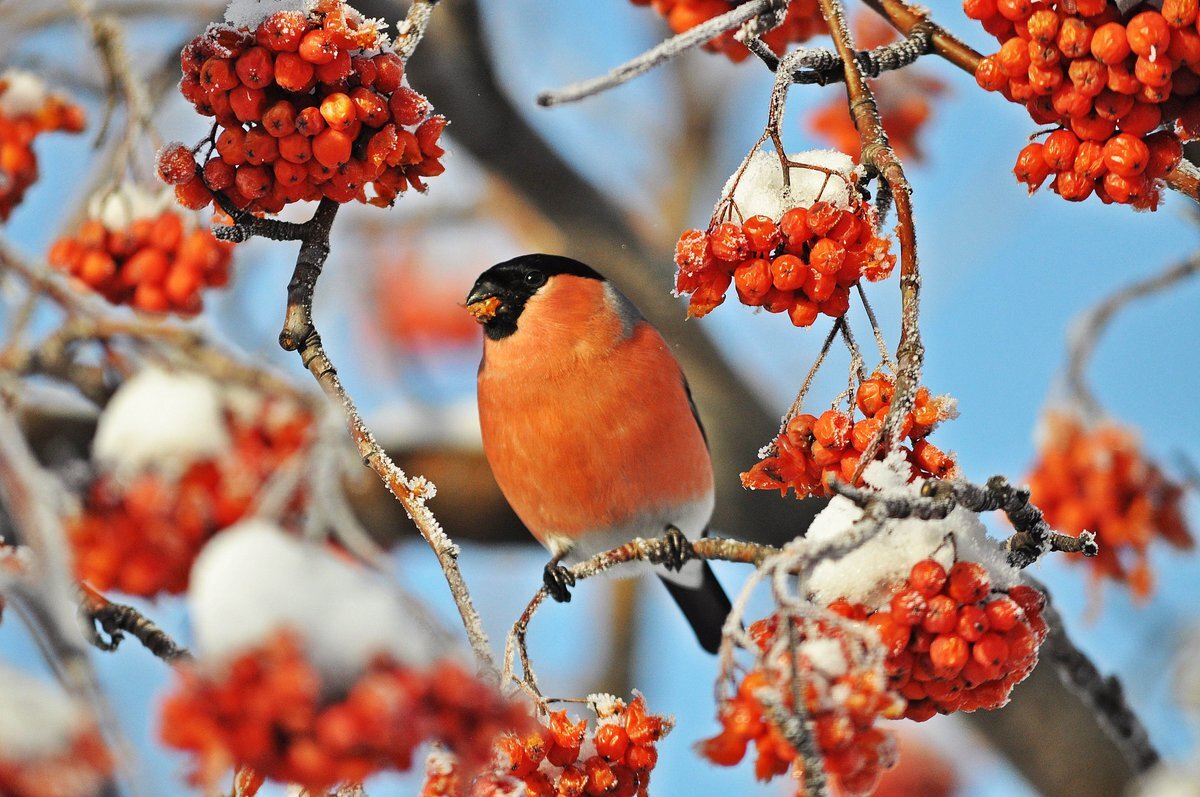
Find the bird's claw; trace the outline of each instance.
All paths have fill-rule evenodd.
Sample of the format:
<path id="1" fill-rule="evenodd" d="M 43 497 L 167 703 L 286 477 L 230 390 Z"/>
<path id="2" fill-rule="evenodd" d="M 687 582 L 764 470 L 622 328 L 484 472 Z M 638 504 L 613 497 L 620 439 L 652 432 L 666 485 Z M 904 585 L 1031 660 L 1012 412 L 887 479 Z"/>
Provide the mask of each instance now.
<path id="1" fill-rule="evenodd" d="M 569 569 L 560 565 L 556 560 L 546 564 L 543 576 L 544 585 L 549 595 L 557 602 L 570 602 L 571 598 L 569 588 L 575 585 L 576 581 L 575 577 Z"/>
<path id="2" fill-rule="evenodd" d="M 691 545 L 683 533 L 677 528 L 670 525 L 664 535 L 664 540 L 666 548 L 663 564 L 668 570 L 677 572 L 681 570 L 692 554 Z"/>

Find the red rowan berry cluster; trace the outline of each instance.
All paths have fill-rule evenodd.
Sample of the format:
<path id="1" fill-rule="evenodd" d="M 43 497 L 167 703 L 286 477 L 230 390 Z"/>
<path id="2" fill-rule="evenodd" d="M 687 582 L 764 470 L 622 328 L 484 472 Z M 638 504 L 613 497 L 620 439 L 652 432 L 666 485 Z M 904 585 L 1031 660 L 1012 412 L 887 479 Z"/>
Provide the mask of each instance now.
<path id="1" fill-rule="evenodd" d="M 818 0 L 790 0 L 785 18 L 781 24 L 762 36 L 762 41 L 777 54 L 783 54 L 789 43 L 805 41 L 828 30 L 820 11 Z M 636 5 L 650 5 L 664 18 L 675 33 L 680 33 L 730 11 L 740 3 L 733 0 L 631 0 Z M 720 34 L 704 46 L 708 50 L 724 54 L 733 62 L 742 62 L 751 52 L 733 37 L 737 29 Z"/>
<path id="2" fill-rule="evenodd" d="M 431 114 L 428 100 L 406 84 L 404 62 L 393 52 L 377 23 L 369 22 L 340 0 L 318 0 L 310 13 L 283 10 L 270 15 L 254 28 L 213 27 L 183 48 L 181 93 L 202 114 L 216 118 L 215 152 L 199 168 L 189 148 L 172 143 L 159 155 L 159 177 L 176 187 L 177 200 L 186 207 L 201 209 L 212 201 L 212 192 L 218 192 L 240 209 L 275 213 L 291 202 L 327 198 L 343 203 L 355 200 L 388 207 L 409 186 L 424 192 L 424 179 L 442 173 L 440 135 L 447 119 Z M 375 195 L 368 200 L 365 190 L 370 183 Z"/>
<path id="3" fill-rule="evenodd" d="M 5 221 L 38 176 L 37 158 L 32 148 L 33 140 L 42 133 L 60 131 L 77 133 L 83 130 L 85 123 L 83 111 L 60 96 L 47 93 L 39 78 L 29 73 L 12 70 L 0 75 L 0 221 Z"/>
<path id="4" fill-rule="evenodd" d="M 48 260 L 52 265 L 79 280 L 114 304 L 126 304 L 147 312 L 194 315 L 202 309 L 201 288 L 225 286 L 229 282 L 232 244 L 217 240 L 208 227 L 170 207 L 161 208 L 147 197 L 136 197 L 137 188 L 124 187 L 98 204 L 92 217 L 83 222 L 75 233 L 55 240 L 48 253 Z M 137 207 L 128 210 L 112 208 L 128 201 Z"/>
<path id="5" fill-rule="evenodd" d="M 0 668 L 0 715 L 6 719 L 0 728 L 0 795 L 7 797 L 99 797 L 105 793 L 113 766 L 112 758 L 95 723 L 70 698 L 45 684 L 18 671 Z M 37 730 L 30 733 L 31 724 Z"/>
<path id="6" fill-rule="evenodd" d="M 915 563 L 906 582 L 892 594 L 889 604 L 873 612 L 864 605 L 835 600 L 828 608 L 843 617 L 869 623 L 877 632 L 888 655 L 885 664 L 891 688 L 899 692 L 907 702 L 904 717 L 924 722 L 935 714 L 998 708 L 1006 703 L 1013 687 L 1028 676 L 1037 662 L 1037 652 L 1048 630 L 1041 616 L 1045 597 L 1033 587 L 1018 585 L 1003 591 L 993 590 L 987 570 L 978 562 L 956 561 L 949 571 L 932 558 Z"/>
<path id="7" fill-rule="evenodd" d="M 1086 529 L 1095 533 L 1100 544 L 1099 555 L 1085 559 L 1095 578 L 1105 577 L 1127 583 L 1136 597 L 1146 598 L 1153 587 L 1148 558 L 1148 546 L 1157 537 L 1178 548 L 1191 548 L 1194 543 L 1183 512 L 1184 488 L 1170 480 L 1155 463 L 1146 458 L 1131 431 L 1107 423 L 1090 428 L 1074 415 L 1053 412 L 1045 418 L 1046 436 L 1028 481 L 1034 501 L 1050 524 L 1065 533 L 1076 534 Z"/>
<path id="8" fill-rule="evenodd" d="M 163 593 L 178 593 L 187 589 L 190 569 L 201 549 L 211 537 L 246 516 L 267 480 L 312 441 L 313 425 L 312 416 L 281 400 L 254 398 L 254 404 L 222 411 L 231 446 L 220 456 L 194 460 L 177 476 L 150 469 L 131 475 L 101 473 L 89 487 L 81 513 L 67 523 L 68 538 L 73 550 L 76 576 L 99 590 L 117 589 L 128 594 L 150 597 Z M 295 510 L 302 500 L 298 493 L 292 498 Z"/>
<path id="9" fill-rule="evenodd" d="M 820 314 L 838 318 L 849 310 L 850 288 L 863 276 L 872 281 L 884 280 L 895 266 L 895 256 L 889 253 L 890 241 L 877 235 L 878 217 L 868 203 L 858 202 L 846 210 L 828 201 L 817 201 L 806 207 L 792 207 L 777 220 L 755 214 L 740 224 L 730 221 L 715 223 L 706 231 L 695 229 L 683 232 L 676 245 L 676 290 L 681 294 L 690 294 L 689 316 L 702 317 L 723 302 L 731 282 L 741 302 L 774 313 L 787 312 L 794 326 L 810 327 Z"/>
<path id="10" fill-rule="evenodd" d="M 975 77 L 982 88 L 1003 93 L 1010 101 L 1025 104 L 1036 123 L 1060 126 L 1043 141 L 1029 144 L 1018 155 L 1015 176 L 1034 191 L 1053 174 L 1051 189 L 1068 200 L 1081 201 L 1094 192 L 1105 203 L 1114 202 L 1154 210 L 1161 194 L 1161 180 L 1181 161 L 1183 140 L 1200 137 L 1200 26 L 1197 22 L 1197 0 L 1165 0 L 1160 11 L 1144 2 L 1122 13 L 1112 0 L 964 0 L 964 10 L 1002 43 L 1000 51 L 980 61 Z"/>
<path id="11" fill-rule="evenodd" d="M 871 793 L 883 771 L 895 764 L 895 747 L 892 735 L 874 726 L 879 717 L 900 718 L 904 701 L 890 689 L 878 656 L 872 657 L 872 646 L 840 625 L 825 621 L 795 621 L 799 642 L 792 658 L 800 681 L 811 727 L 826 770 L 842 792 L 853 797 Z M 701 753 L 716 765 L 733 766 L 742 760 L 751 742 L 756 750 L 755 773 L 758 780 L 768 780 L 795 767 L 797 778 L 803 778 L 803 761 L 770 717 L 767 703 L 791 711 L 793 673 L 786 654 L 777 660 L 779 617 L 775 615 L 750 625 L 749 631 L 766 661 L 746 674 L 733 697 L 723 701 L 718 714 L 723 731 L 700 744 Z"/>
<path id="12" fill-rule="evenodd" d="M 345 689 L 331 690 L 291 635 L 279 631 L 266 643 L 237 657 L 218 673 L 191 666 L 181 668 L 179 684 L 162 704 L 161 737 L 167 745 L 199 756 L 191 781 L 204 786 L 231 761 L 270 779 L 302 785 L 313 793 L 323 793 L 339 783 L 358 783 L 378 770 L 410 770 L 414 749 L 432 740 L 450 746 L 472 768 L 487 763 L 496 734 L 530 724 L 526 710 L 501 698 L 495 690 L 456 664 L 443 661 L 424 669 L 400 664 L 380 655 Z"/>
<path id="13" fill-rule="evenodd" d="M 646 794 L 651 772 L 658 761 L 656 743 L 671 730 L 672 720 L 647 712 L 644 697 L 637 695 L 629 704 L 609 695 L 594 695 L 588 699 L 597 716 L 597 725 L 591 729 L 586 719 L 572 723 L 565 711 L 551 712 L 546 722 L 527 734 L 504 734 L 495 744 L 496 771 L 484 773 L 468 793 L 475 795 L 488 783 L 504 784 L 532 797 L 575 797 L 607 795 L 626 797 Z M 422 797 L 459 797 L 463 794 L 455 767 L 436 766 L 429 769 Z"/>
<path id="14" fill-rule="evenodd" d="M 832 478 L 851 484 L 861 458 L 883 426 L 894 392 L 894 379 L 878 371 L 857 388 L 855 405 L 864 417 L 855 422 L 853 412 L 831 409 L 818 416 L 803 413 L 792 417 L 770 448 L 772 452 L 740 476 L 743 486 L 750 489 L 779 489 L 783 495 L 792 488 L 798 497 L 833 494 L 828 482 Z M 903 449 L 912 468 L 912 478 L 946 478 L 956 474 L 957 466 L 953 458 L 928 442 L 926 438 L 941 421 L 957 417 L 953 400 L 946 396 L 932 396 L 926 387 L 917 391 L 913 410 L 904 418 L 900 436 L 911 441 L 911 447 Z M 881 446 L 876 458 L 881 459 L 887 454 Z"/>

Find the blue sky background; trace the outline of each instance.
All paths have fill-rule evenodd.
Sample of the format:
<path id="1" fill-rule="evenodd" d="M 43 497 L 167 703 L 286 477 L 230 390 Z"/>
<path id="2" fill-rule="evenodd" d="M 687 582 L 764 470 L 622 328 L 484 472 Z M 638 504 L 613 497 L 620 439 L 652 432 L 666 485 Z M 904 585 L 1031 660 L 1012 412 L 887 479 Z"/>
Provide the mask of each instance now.
<path id="1" fill-rule="evenodd" d="M 966 476 L 977 481 L 999 472 L 1018 480 L 1031 462 L 1034 427 L 1063 368 L 1066 327 L 1077 314 L 1122 285 L 1176 262 L 1200 244 L 1187 202 L 1171 195 L 1155 215 L 1090 201 L 1074 206 L 1045 191 L 1029 198 L 1011 176 L 1011 164 L 1033 127 L 1024 110 L 978 90 L 970 77 L 929 58 L 921 63 L 951 87 L 926 132 L 927 164 L 907 166 L 913 187 L 923 275 L 922 328 L 927 349 L 926 385 L 957 397 L 962 417 L 937 431 L 937 445 L 956 451 Z M 679 122 L 667 74 L 659 72 L 577 107 L 544 111 L 533 106 L 535 92 L 599 73 L 654 43 L 665 32 L 651 11 L 621 1 L 525 0 L 483 4 L 502 79 L 538 128 L 589 178 L 653 222 L 652 190 L 669 171 L 660 133 Z M 1152 556 L 1160 587 L 1149 604 L 1136 608 L 1118 588 L 1102 590 L 1103 611 L 1092 619 L 1082 572 L 1051 557 L 1034 574 L 1048 583 L 1077 641 L 1105 671 L 1122 675 L 1131 701 L 1166 757 L 1183 757 L 1196 748 L 1195 726 L 1173 709 L 1167 672 L 1180 637 L 1200 623 L 1193 595 L 1199 569 L 1194 556 L 1156 549 Z M 1200 461 L 1200 424 L 1191 399 L 1200 392 L 1200 279 L 1118 315 L 1096 353 L 1090 375 L 1097 395 L 1114 417 L 1138 427 L 1148 450 L 1170 465 L 1180 453 Z M 700 652 L 663 591 L 647 587 L 634 668 L 652 709 L 676 714 L 680 728 L 663 743 L 655 794 L 786 794 L 786 785 L 753 786 L 748 765 L 731 771 L 711 768 L 691 754 L 690 745 L 716 729 L 711 693 L 714 662 Z M 434 366 L 396 358 L 382 364 L 354 318 L 367 276 L 350 240 L 337 244 L 318 297 L 318 322 L 351 392 L 384 433 L 418 402 L 460 407 L 472 400 L 476 350 L 453 352 Z M 700 323 L 782 414 L 820 344 L 820 332 L 795 331 L 785 320 L 729 303 Z M 256 242 L 241 253 L 237 292 L 212 298 L 204 323 L 305 381 L 298 363 L 274 347 L 293 250 L 289 246 Z M 569 607 L 549 606 L 540 614 L 532 633 L 532 652 L 548 694 L 584 695 L 601 667 L 607 583 L 581 586 Z M 702 226 L 723 182 L 761 132 L 771 80 L 763 68 L 696 53 L 686 64 L 725 109 L 718 150 L 689 223 Z M 138 753 L 143 794 L 167 794 L 182 762 L 153 745 L 154 701 L 167 685 L 166 668 L 131 642 L 117 654 L 94 657 Z M 43 178 L 5 228 L 6 236 L 31 253 L 43 252 L 88 160 L 87 140 L 56 137 L 40 144 Z M 496 646 L 539 582 L 542 551 L 468 548 L 461 562 Z M 919 730 L 930 742 L 955 750 L 964 778 L 963 796 L 984 797 L 1029 793 L 1008 769 L 973 744 L 965 724 L 939 717 Z M 430 197 L 406 197 L 390 212 L 396 219 L 474 204 L 485 185 L 476 168 L 451 147 L 447 173 L 433 180 Z M 425 243 L 464 291 L 480 270 L 521 251 L 516 240 L 489 227 L 486 246 L 466 246 L 447 230 Z M 454 621 L 434 557 L 414 544 L 396 553 L 397 577 Z M 805 134 L 803 114 L 839 88 L 800 89 L 791 99 L 784 141 L 794 151 L 820 145 Z M 13 59 L 75 57 L 82 45 L 61 30 L 27 40 Z M 36 667 L 36 656 L 12 618 L 0 626 L 0 661 Z M 173 99 L 164 104 L 162 122 L 168 138 L 198 139 L 204 126 Z M 983 50 L 991 44 L 953 2 L 936 3 L 939 19 Z M 893 342 L 899 299 L 894 279 L 870 288 L 877 311 Z M 182 30 L 168 21 L 135 29 L 134 51 L 150 53 Z M 151 616 L 186 639 L 186 618 L 177 600 L 146 607 Z M 390 778 L 371 785 L 371 797 L 416 792 L 411 780 Z M 845 382 L 835 363 L 815 385 L 813 396 L 833 396 Z M 723 581 L 734 590 L 745 571 L 723 566 Z M 764 441 L 747 441 L 747 463 Z"/>

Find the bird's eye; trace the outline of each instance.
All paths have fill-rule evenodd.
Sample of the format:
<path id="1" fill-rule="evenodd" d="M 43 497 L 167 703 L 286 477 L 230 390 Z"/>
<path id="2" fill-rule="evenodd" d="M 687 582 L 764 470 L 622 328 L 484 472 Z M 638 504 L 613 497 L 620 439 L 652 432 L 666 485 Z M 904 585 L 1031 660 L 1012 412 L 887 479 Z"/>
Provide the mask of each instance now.
<path id="1" fill-rule="evenodd" d="M 534 287 L 542 285 L 546 280 L 546 275 L 539 271 L 529 271 L 524 276 L 524 280 L 528 286 Z"/>

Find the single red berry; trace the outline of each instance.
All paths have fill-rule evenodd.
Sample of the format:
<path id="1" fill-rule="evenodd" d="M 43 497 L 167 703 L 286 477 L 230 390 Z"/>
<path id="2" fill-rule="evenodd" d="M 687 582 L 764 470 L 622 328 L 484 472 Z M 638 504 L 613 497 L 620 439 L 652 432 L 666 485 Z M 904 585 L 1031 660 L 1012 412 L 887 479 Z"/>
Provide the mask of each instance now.
<path id="1" fill-rule="evenodd" d="M 195 178 L 197 167 L 191 151 L 184 145 L 178 142 L 172 142 L 164 147 L 159 153 L 156 165 L 157 174 L 160 180 L 170 185 L 178 185 L 189 182 Z"/>
<path id="2" fill-rule="evenodd" d="M 1130 178 L 1140 174 L 1146 169 L 1150 159 L 1150 150 L 1143 140 L 1127 133 L 1121 133 L 1111 138 L 1104 146 L 1104 154 L 1105 164 L 1109 171 L 1126 178 Z"/>
<path id="3" fill-rule="evenodd" d="M 928 608 L 927 601 L 920 591 L 911 588 L 898 591 L 891 599 L 890 604 L 891 614 L 895 621 L 903 625 L 909 626 L 918 625 L 923 620 Z M 860 424 L 856 424 L 855 429 L 856 433 Z"/>
<path id="4" fill-rule="evenodd" d="M 959 561 L 951 568 L 948 581 L 947 593 L 953 598 L 963 604 L 975 603 L 985 598 L 990 590 L 990 581 L 986 570 L 980 563 L 967 561 Z"/>
<path id="5" fill-rule="evenodd" d="M 954 599 L 946 595 L 939 594 L 929 598 L 927 611 L 920 627 L 933 634 L 944 634 L 952 632 L 956 628 L 958 617 L 958 604 Z"/>
<path id="6" fill-rule="evenodd" d="M 970 652 L 967 642 L 956 634 L 948 633 L 937 636 L 933 641 L 930 647 L 929 654 L 930 661 L 937 673 L 943 678 L 955 675 L 962 670 L 968 659 Z"/>
<path id="7" fill-rule="evenodd" d="M 946 570 L 937 562 L 931 559 L 927 559 L 918 562 L 911 568 L 909 576 L 909 585 L 928 599 L 940 593 L 947 579 Z"/>

